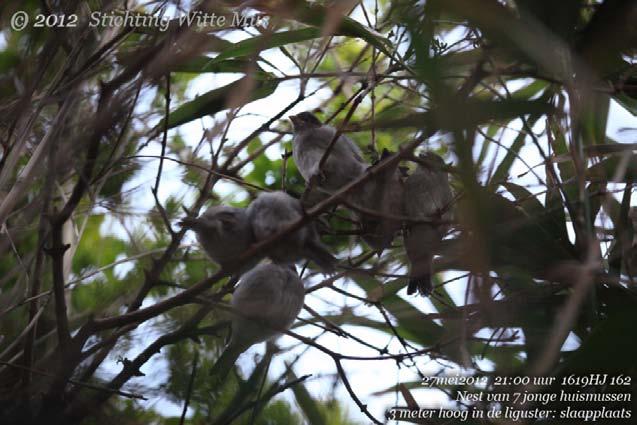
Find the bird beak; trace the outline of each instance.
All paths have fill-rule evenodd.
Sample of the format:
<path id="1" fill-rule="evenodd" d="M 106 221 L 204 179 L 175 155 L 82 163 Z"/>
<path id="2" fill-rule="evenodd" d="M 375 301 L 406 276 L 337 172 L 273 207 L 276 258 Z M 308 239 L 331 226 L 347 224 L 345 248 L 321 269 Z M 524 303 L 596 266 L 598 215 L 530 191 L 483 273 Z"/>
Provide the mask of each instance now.
<path id="1" fill-rule="evenodd" d="M 297 115 L 291 115 L 289 118 L 289 119 L 292 123 L 295 130 L 297 129 L 300 123 L 300 120 Z"/>

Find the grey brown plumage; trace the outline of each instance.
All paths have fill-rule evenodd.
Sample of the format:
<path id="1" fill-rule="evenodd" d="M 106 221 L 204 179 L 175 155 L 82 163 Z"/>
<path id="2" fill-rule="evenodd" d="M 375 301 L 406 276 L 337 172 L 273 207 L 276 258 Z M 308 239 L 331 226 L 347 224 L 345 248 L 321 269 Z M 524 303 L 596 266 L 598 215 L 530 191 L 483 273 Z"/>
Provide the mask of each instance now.
<path id="1" fill-rule="evenodd" d="M 404 184 L 397 164 L 387 168 L 366 181 L 358 191 L 352 196 L 352 200 L 355 204 L 364 208 L 363 212 L 356 212 L 361 224 L 361 238 L 372 248 L 379 251 L 388 248 L 391 244 L 396 234 L 400 231 L 402 224 L 399 219 L 389 217 L 403 215 Z M 391 155 L 388 151 L 384 150 L 381 156 L 381 161 Z M 365 210 L 373 212 L 367 214 Z"/>
<path id="2" fill-rule="evenodd" d="M 304 302 L 305 290 L 302 282 L 293 267 L 275 264 L 260 264 L 244 274 L 234 292 L 231 302 L 231 337 L 224 351 L 213 367 L 210 372 L 215 385 L 219 384 L 225 378 L 240 355 L 253 345 L 271 339 L 290 328 L 303 306 Z"/>
<path id="3" fill-rule="evenodd" d="M 318 176 L 318 187 L 325 192 L 332 193 L 359 177 L 364 173 L 367 166 L 357 145 L 345 135 L 340 135 L 333 147 L 320 173 L 318 168 L 321 160 L 336 132 L 334 127 L 323 124 L 312 114 L 308 112 L 289 117 L 294 127 L 293 149 L 292 153 L 294 161 L 300 173 L 307 183 L 313 176 Z"/>
<path id="4" fill-rule="evenodd" d="M 405 231 L 404 238 L 406 252 L 410 265 L 410 274 L 407 294 L 412 294 L 417 291 L 423 295 L 429 295 L 432 290 L 431 276 L 432 272 L 432 259 L 439 248 L 442 240 L 449 227 L 448 223 L 453 217 L 452 206 L 453 196 L 447 172 L 443 169 L 445 165 L 441 157 L 431 151 L 419 158 L 423 163 L 419 163 L 405 182 L 404 211 L 408 217 L 417 219 L 432 220 L 432 223 L 411 223 Z"/>
<path id="5" fill-rule="evenodd" d="M 339 137 L 319 174 L 319 163 L 336 132 L 335 128 L 321 123 L 313 114 L 306 112 L 290 117 L 294 126 L 295 136 L 293 140 L 293 157 L 299 171 L 306 181 L 318 175 L 318 186 L 325 193 L 332 193 L 362 176 L 369 168 L 356 144 L 344 134 Z M 371 247 L 376 250 L 382 250 L 390 245 L 396 233 L 400 230 L 401 224 L 399 220 L 382 218 L 383 215 L 402 215 L 402 197 L 403 185 L 396 165 L 386 170 L 365 182 L 354 192 L 344 198 L 345 204 L 349 203 L 354 208 L 359 207 L 373 213 L 361 212 L 361 208 L 355 213 L 361 225 L 361 237 Z M 313 193 L 307 195 L 306 199 L 312 199 L 307 205 L 311 205 L 323 199 L 326 195 Z"/>
<path id="6" fill-rule="evenodd" d="M 248 215 L 245 209 L 221 205 L 216 205 L 207 209 L 203 214 L 196 218 L 186 218 L 181 221 L 181 225 L 194 231 L 198 241 L 208 256 L 216 263 L 223 266 L 235 260 L 249 248 L 255 241 Z M 257 258 L 242 266 L 242 270 L 246 270 L 258 262 Z"/>
<path id="7" fill-rule="evenodd" d="M 281 191 L 261 193 L 249 206 L 247 212 L 256 241 L 266 240 L 282 231 L 296 221 L 302 218 L 303 212 L 300 201 Z M 270 249 L 267 254 L 274 262 L 283 263 L 292 263 L 304 258 L 310 259 L 325 271 L 330 273 L 334 271 L 336 260 L 322 243 L 313 223 L 309 223 L 287 236 Z"/>

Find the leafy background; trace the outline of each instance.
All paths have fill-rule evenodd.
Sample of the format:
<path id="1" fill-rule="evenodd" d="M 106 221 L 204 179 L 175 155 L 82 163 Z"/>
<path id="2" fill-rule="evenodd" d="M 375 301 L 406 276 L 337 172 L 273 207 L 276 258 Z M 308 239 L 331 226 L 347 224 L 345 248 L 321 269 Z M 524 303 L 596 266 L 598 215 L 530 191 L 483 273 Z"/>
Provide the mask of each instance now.
<path id="1" fill-rule="evenodd" d="M 420 382 L 429 375 L 460 373 L 479 376 L 554 375 L 597 373 L 634 374 L 637 345 L 629 335 L 635 312 L 633 227 L 628 215 L 636 169 L 633 140 L 637 105 L 635 53 L 637 7 L 629 0 L 501 1 L 490 0 L 318 2 L 256 0 L 248 2 L 3 1 L 0 7 L 0 110 L 0 336 L 0 413 L 3 423 L 277 423 L 345 424 L 384 421 L 384 410 L 394 405 L 456 406 L 457 391 L 483 389 L 464 385 L 425 390 Z M 429 300 L 405 296 L 406 261 L 401 238 L 378 257 L 356 236 L 357 228 L 345 207 L 321 213 L 323 239 L 348 268 L 327 281 L 310 263 L 303 276 L 310 291 L 306 303 L 316 314 L 304 311 L 293 331 L 305 339 L 283 336 L 274 345 L 249 351 L 222 388 L 211 388 L 205 377 L 225 342 L 218 312 L 206 302 L 227 298 L 228 280 L 176 224 L 181 217 L 216 203 L 244 206 L 262 190 L 285 189 L 300 196 L 305 186 L 291 159 L 291 129 L 285 117 L 309 109 L 356 140 L 371 165 L 385 148 L 394 153 L 409 144 L 439 152 L 451 166 L 451 180 L 457 195 L 456 222 L 436 261 L 436 291 Z M 166 32 L 154 27 L 89 27 L 89 12 L 120 14 L 125 10 L 172 20 Z M 200 13 L 266 15 L 260 25 L 238 28 L 179 26 L 179 15 Z M 20 9 L 30 14 L 78 14 L 78 27 L 9 29 L 11 15 Z M 471 408 L 488 409 L 498 406 L 478 402 Z M 382 359 L 343 359 L 343 355 Z"/>

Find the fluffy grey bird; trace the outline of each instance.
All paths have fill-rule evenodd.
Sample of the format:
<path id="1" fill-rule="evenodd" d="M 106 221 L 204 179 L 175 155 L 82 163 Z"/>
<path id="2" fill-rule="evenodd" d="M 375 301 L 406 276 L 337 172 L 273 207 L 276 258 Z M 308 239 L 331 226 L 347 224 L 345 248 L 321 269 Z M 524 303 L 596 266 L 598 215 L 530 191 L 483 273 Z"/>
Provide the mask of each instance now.
<path id="1" fill-rule="evenodd" d="M 182 220 L 181 225 L 194 231 L 198 241 L 208 256 L 216 263 L 223 267 L 229 262 L 235 260 L 251 246 L 255 241 L 249 218 L 245 209 L 221 205 L 217 205 L 209 208 L 197 218 L 186 218 Z M 255 258 L 241 269 L 246 270 L 252 267 L 259 260 Z"/>
<path id="2" fill-rule="evenodd" d="M 396 234 L 402 227 L 401 220 L 390 218 L 390 216 L 403 216 L 404 184 L 397 164 L 386 169 L 369 180 L 352 196 L 352 202 L 357 206 L 364 207 L 363 211 L 357 213 L 361 226 L 361 237 L 372 249 L 380 251 L 390 246 Z M 388 151 L 384 150 L 381 156 L 381 161 L 391 155 Z M 365 210 L 371 212 L 366 214 Z"/>
<path id="3" fill-rule="evenodd" d="M 443 168 L 445 164 L 442 158 L 432 152 L 419 156 L 424 165 L 419 163 L 405 183 L 404 210 L 407 216 L 417 219 L 427 219 L 441 221 L 451 221 L 453 214 L 451 208 L 453 197 L 448 178 L 448 174 Z M 407 256 L 410 263 L 410 275 L 407 293 L 412 294 L 417 291 L 421 294 L 426 296 L 430 294 L 433 288 L 431 283 L 432 265 L 432 259 L 450 225 L 443 223 L 413 223 L 405 230 L 404 241 Z"/>
<path id="4" fill-rule="evenodd" d="M 293 267 L 274 264 L 260 264 L 243 275 L 233 295 L 231 302 L 232 309 L 231 336 L 229 342 L 224 351 L 211 370 L 210 374 L 217 380 L 216 384 L 224 379 L 240 355 L 254 344 L 271 339 L 290 327 L 301 310 L 304 303 L 305 290 L 301 280 Z"/>
<path id="5" fill-rule="evenodd" d="M 390 245 L 396 232 L 400 229 L 401 225 L 399 220 L 384 219 L 378 215 L 389 214 L 400 215 L 402 211 L 402 191 L 403 187 L 397 167 L 389 169 L 365 183 L 356 191 L 345 199 L 346 202 L 377 214 L 366 214 L 360 211 L 356 214 L 361 223 L 362 237 L 374 250 L 382 250 Z M 335 128 L 322 124 L 312 113 L 304 112 L 290 118 L 294 126 L 293 157 L 299 171 L 306 181 L 317 175 L 319 163 L 336 132 Z M 319 188 L 330 194 L 363 175 L 368 167 L 357 145 L 345 135 L 341 135 L 335 144 L 319 175 Z M 315 194 L 309 194 L 315 202 L 322 199 Z"/>
<path id="6" fill-rule="evenodd" d="M 247 212 L 253 231 L 256 240 L 260 242 L 273 236 L 292 224 L 304 215 L 300 201 L 281 191 L 261 193 L 247 208 Z M 325 271 L 329 273 L 333 272 L 336 260 L 321 242 L 314 226 L 311 222 L 287 236 L 273 247 L 267 254 L 276 263 L 292 263 L 306 257 L 313 261 Z"/>
<path id="7" fill-rule="evenodd" d="M 345 185 L 359 177 L 364 173 L 367 166 L 357 145 L 345 135 L 341 135 L 334 144 L 329 156 L 325 162 L 320 174 L 318 169 L 320 161 L 337 131 L 334 127 L 322 124 L 317 117 L 307 111 L 294 116 L 289 116 L 294 128 L 293 151 L 293 158 L 300 173 L 308 183 L 313 176 L 318 175 L 319 179 L 318 184 L 319 188 L 329 193 L 336 191 Z"/>

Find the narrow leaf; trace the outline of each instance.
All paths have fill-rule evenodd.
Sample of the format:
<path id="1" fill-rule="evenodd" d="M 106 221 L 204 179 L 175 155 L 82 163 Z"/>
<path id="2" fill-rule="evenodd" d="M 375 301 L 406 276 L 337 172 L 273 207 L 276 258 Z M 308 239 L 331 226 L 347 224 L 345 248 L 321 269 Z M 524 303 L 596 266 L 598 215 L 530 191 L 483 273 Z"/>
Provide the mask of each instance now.
<path id="1" fill-rule="evenodd" d="M 201 73 L 205 73 L 209 72 L 214 73 L 242 73 L 246 71 L 247 66 L 249 66 L 251 62 L 245 59 L 233 59 L 218 61 L 213 58 L 205 56 L 199 56 L 182 63 L 177 63 L 171 68 L 171 72 Z"/>
<path id="2" fill-rule="evenodd" d="M 484 101 L 473 99 L 454 105 L 450 104 L 447 108 L 436 109 L 425 112 L 409 114 L 400 118 L 384 120 L 377 119 L 374 124 L 375 128 L 388 129 L 392 128 L 413 127 L 420 128 L 431 126 L 446 130 L 452 130 L 460 128 L 469 128 L 494 120 L 510 120 L 525 115 L 542 115 L 551 111 L 553 107 L 544 100 L 538 100 L 524 101 L 511 99 L 503 101 Z M 366 130 L 371 128 L 371 122 L 364 125 L 350 126 L 352 130 Z"/>
<path id="3" fill-rule="evenodd" d="M 609 157 L 590 167 L 587 172 L 587 177 L 594 181 L 633 182 L 637 180 L 637 154 L 630 154 L 626 153 L 626 154 Z"/>
<path id="4" fill-rule="evenodd" d="M 227 103 L 230 97 L 238 90 L 240 90 L 248 77 L 243 78 L 230 84 L 220 88 L 214 89 L 182 105 L 170 113 L 168 124 L 169 129 L 205 116 L 214 114 L 228 107 Z M 255 86 L 244 103 L 248 103 L 268 96 L 273 93 L 276 88 L 278 83 L 269 79 L 258 79 Z M 160 129 L 163 128 L 163 120 L 156 128 Z"/>
<path id="5" fill-rule="evenodd" d="M 326 425 L 326 421 L 321 413 L 319 406 L 316 400 L 314 400 L 302 382 L 293 386 L 292 389 L 294 396 L 299 406 L 303 412 L 308 424 L 313 425 Z M 288 372 L 288 379 L 296 381 L 297 377 L 291 369 Z"/>
<path id="6" fill-rule="evenodd" d="M 265 34 L 257 36 L 235 43 L 215 57 L 211 62 L 216 63 L 231 58 L 246 57 L 250 57 L 263 50 L 279 47 L 289 44 L 313 39 L 319 37 L 321 33 L 320 29 L 311 27 L 298 30 L 293 30 L 269 34 Z"/>
<path id="7" fill-rule="evenodd" d="M 637 116 L 637 99 L 634 98 L 622 93 L 614 96 L 614 100 L 619 103 L 622 107 L 632 114 L 632 115 Z"/>

